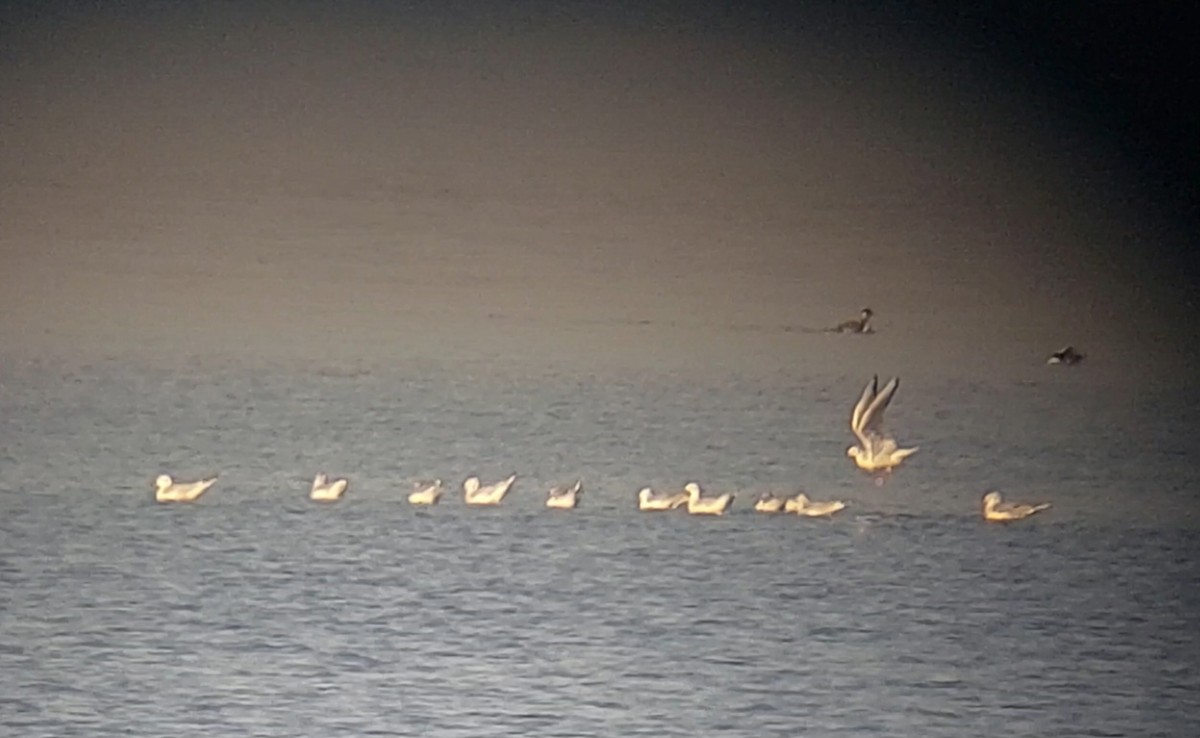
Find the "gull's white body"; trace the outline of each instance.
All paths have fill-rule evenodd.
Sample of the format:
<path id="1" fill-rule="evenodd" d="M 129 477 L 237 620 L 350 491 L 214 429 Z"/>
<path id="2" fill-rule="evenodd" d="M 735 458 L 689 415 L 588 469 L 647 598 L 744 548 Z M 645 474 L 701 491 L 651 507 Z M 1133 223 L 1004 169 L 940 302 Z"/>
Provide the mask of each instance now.
<path id="1" fill-rule="evenodd" d="M 407 496 L 407 500 L 410 504 L 417 505 L 436 505 L 439 501 L 443 493 L 442 480 L 438 479 L 425 483 L 418 483 L 415 490 Z"/>
<path id="2" fill-rule="evenodd" d="M 811 501 L 805 493 L 801 493 L 787 500 L 785 508 L 786 512 L 809 517 L 818 517 L 829 516 L 845 508 L 846 504 L 841 501 Z"/>
<path id="3" fill-rule="evenodd" d="M 734 497 L 734 493 L 728 493 L 715 497 L 703 497 L 700 487 L 696 482 L 690 482 L 685 485 L 684 490 L 688 494 L 687 510 L 690 514 L 699 515 L 722 515 L 731 507 Z"/>
<path id="4" fill-rule="evenodd" d="M 906 458 L 916 452 L 918 448 L 899 448 L 897 443 L 882 431 L 883 416 L 898 387 L 898 378 L 894 378 L 887 383 L 882 391 L 878 391 L 878 379 L 876 375 L 866 386 L 852 412 L 850 427 L 860 443 L 847 449 L 847 455 L 854 459 L 858 467 L 868 472 L 888 471 L 897 466 Z"/>
<path id="5" fill-rule="evenodd" d="M 770 493 L 763 493 L 756 501 L 754 505 L 754 510 L 758 512 L 767 513 L 778 513 L 783 511 L 789 499 Z"/>
<path id="6" fill-rule="evenodd" d="M 338 501 L 348 487 L 348 481 L 343 478 L 329 481 L 324 473 L 318 473 L 313 480 L 310 492 L 310 499 L 314 501 L 327 502 Z"/>
<path id="7" fill-rule="evenodd" d="M 466 479 L 463 484 L 465 504 L 478 506 L 499 505 L 510 490 L 516 478 L 515 473 L 502 481 L 487 485 L 481 485 L 480 480 L 477 476 L 472 476 Z"/>
<path id="8" fill-rule="evenodd" d="M 1050 507 L 1050 503 L 1027 504 L 1023 503 L 1005 503 L 997 491 L 990 491 L 982 497 L 982 515 L 985 520 L 992 522 L 1005 522 L 1023 519 Z"/>
<path id="9" fill-rule="evenodd" d="M 686 494 L 680 493 L 672 495 L 656 495 L 650 487 L 643 487 L 638 494 L 638 508 L 642 511 L 659 511 L 672 510 L 687 505 L 688 498 Z"/>
<path id="10" fill-rule="evenodd" d="M 583 490 L 581 480 L 577 480 L 573 485 L 567 486 L 556 487 L 550 490 L 545 504 L 546 508 L 559 509 L 572 509 L 577 506 Z"/>
<path id="11" fill-rule="evenodd" d="M 198 498 L 216 482 L 216 477 L 187 483 L 175 482 L 170 475 L 160 474 L 155 481 L 155 498 L 157 502 L 191 502 Z"/>

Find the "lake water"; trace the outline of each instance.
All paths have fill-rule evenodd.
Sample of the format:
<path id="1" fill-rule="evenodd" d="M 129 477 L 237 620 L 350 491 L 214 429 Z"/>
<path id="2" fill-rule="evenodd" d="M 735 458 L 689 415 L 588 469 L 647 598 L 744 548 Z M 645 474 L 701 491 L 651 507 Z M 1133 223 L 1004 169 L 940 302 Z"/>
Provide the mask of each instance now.
<path id="1" fill-rule="evenodd" d="M 86 364 L 9 361 L 0 381 L 0 734 L 24 736 L 186 735 L 657 736 L 1187 736 L 1200 712 L 1196 493 L 1187 431 L 1197 403 L 1163 389 L 1122 387 L 1079 371 L 1032 367 L 1026 378 L 998 376 L 970 382 L 931 370 L 905 378 L 887 421 L 900 440 L 923 448 L 883 486 L 876 486 L 846 458 L 848 412 L 867 376 L 833 368 L 807 373 L 602 371 L 426 362 L 351 370 L 209 364 L 157 368 L 112 359 Z M 639 486 L 677 487 L 689 479 L 739 494 L 731 515 L 717 519 L 636 512 L 633 499 Z M 759 516 L 749 506 L 757 491 L 801 488 L 817 499 L 844 498 L 851 506 L 832 521 Z M 978 519 L 979 496 L 989 487 L 1054 508 L 1018 525 L 990 527 Z M 163 470 L 185 479 L 220 472 L 217 485 L 195 505 L 155 505 L 150 481 Z M 467 509 L 456 489 L 469 472 L 493 480 L 514 471 L 521 476 L 502 508 Z M 344 501 L 321 507 L 306 500 L 307 483 L 318 469 L 352 480 Z M 451 488 L 439 507 L 415 510 L 403 501 L 413 480 L 441 476 Z M 579 510 L 552 512 L 541 507 L 548 486 L 578 477 L 587 489 Z"/>

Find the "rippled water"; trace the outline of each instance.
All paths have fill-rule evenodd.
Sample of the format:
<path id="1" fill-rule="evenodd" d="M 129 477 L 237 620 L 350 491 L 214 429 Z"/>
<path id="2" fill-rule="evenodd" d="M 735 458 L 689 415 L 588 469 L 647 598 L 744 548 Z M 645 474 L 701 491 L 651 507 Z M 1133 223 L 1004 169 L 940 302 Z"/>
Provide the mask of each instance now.
<path id="1" fill-rule="evenodd" d="M 862 376 L 684 378 L 668 374 L 528 376 L 426 365 L 358 375 L 234 369 L 154 370 L 103 363 L 70 369 L 34 364 L 7 368 L 1 380 L 0 506 L 0 733 L 25 736 L 180 735 L 644 735 L 1113 736 L 1192 735 L 1200 654 L 1197 539 L 1184 428 L 1194 409 L 1149 391 L 1090 403 L 1098 388 L 1064 381 L 966 383 L 930 376 L 906 380 L 888 418 L 902 439 L 923 446 L 909 467 L 878 488 L 845 459 L 845 418 Z M 641 484 L 678 485 L 690 478 L 740 493 L 732 515 L 717 520 L 635 512 L 632 495 Z M 503 508 L 467 510 L 453 493 L 437 508 L 416 510 L 401 502 L 413 479 L 440 476 L 453 486 L 473 470 L 490 479 L 516 471 L 522 476 Z M 797 488 L 851 502 L 845 514 L 828 521 L 754 515 L 748 501 L 758 490 Z M 979 494 L 993 484 L 1018 499 L 1051 499 L 1055 508 L 1019 526 L 987 526 L 976 517 Z M 151 502 L 150 481 L 162 469 L 186 478 L 220 471 L 221 481 L 196 505 L 159 506 Z M 308 481 L 318 468 L 352 478 L 346 500 L 322 507 L 304 499 Z M 540 507 L 546 487 L 578 476 L 588 489 L 579 510 L 553 513 Z"/>

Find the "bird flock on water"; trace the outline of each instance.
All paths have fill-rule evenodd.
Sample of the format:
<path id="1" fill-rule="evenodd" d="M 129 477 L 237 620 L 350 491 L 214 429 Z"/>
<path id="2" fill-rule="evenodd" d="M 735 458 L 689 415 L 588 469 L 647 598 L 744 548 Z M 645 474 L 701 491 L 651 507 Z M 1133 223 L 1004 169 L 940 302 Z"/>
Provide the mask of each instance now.
<path id="1" fill-rule="evenodd" d="M 858 442 L 847 449 L 847 454 L 861 470 L 875 476 L 878 483 L 917 451 L 920 447 L 902 447 L 883 428 L 884 415 L 899 387 L 899 377 L 891 378 L 880 390 L 878 377 L 874 376 L 866 384 L 850 415 L 850 429 Z M 707 496 L 697 482 L 689 481 L 679 491 L 659 492 L 644 486 L 636 495 L 637 510 L 650 512 L 681 509 L 692 515 L 725 515 L 733 506 L 735 492 Z M 753 511 L 766 514 L 792 514 L 805 517 L 830 517 L 848 506 L 841 500 L 813 501 L 802 491 L 791 497 L 764 492 L 754 502 Z M 987 491 L 981 501 L 981 517 L 989 522 L 1009 522 L 1026 518 L 1050 507 L 1049 503 L 1005 502 L 998 491 Z M 499 506 L 513 489 L 518 475 L 512 475 L 486 485 L 475 475 L 467 477 L 462 484 L 463 502 L 469 506 Z M 155 481 L 155 500 L 162 503 L 195 501 L 216 483 L 217 477 L 178 483 L 168 474 L 159 474 Z M 313 479 L 309 495 L 312 501 L 329 503 L 339 501 L 350 487 L 346 478 L 331 479 L 319 472 Z M 574 509 L 580 504 L 584 491 L 582 479 L 569 484 L 554 487 L 546 493 L 545 508 L 564 510 Z M 431 506 L 439 504 L 445 490 L 441 478 L 417 483 L 406 501 L 415 506 Z M 871 308 L 863 308 L 858 319 L 843 322 L 830 331 L 835 332 L 870 333 Z M 1069 345 L 1049 357 L 1047 364 L 1076 365 L 1085 357 Z"/>

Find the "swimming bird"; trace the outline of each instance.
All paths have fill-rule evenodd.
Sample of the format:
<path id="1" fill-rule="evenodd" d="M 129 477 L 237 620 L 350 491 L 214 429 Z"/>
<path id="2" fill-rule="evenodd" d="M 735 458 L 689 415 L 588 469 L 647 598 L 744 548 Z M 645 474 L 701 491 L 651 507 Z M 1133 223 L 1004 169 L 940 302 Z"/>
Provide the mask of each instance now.
<path id="1" fill-rule="evenodd" d="M 1029 504 L 1023 503 L 1009 503 L 1003 502 L 1000 493 L 995 491 L 989 491 L 982 497 L 982 515 L 985 520 L 992 522 L 1002 522 L 1018 520 L 1028 517 L 1040 511 L 1051 507 L 1050 503 Z"/>
<path id="2" fill-rule="evenodd" d="M 349 482 L 343 478 L 329 481 L 324 473 L 318 473 L 313 480 L 310 492 L 310 499 L 315 501 L 328 502 L 338 500 L 346 490 Z"/>
<path id="3" fill-rule="evenodd" d="M 466 479 L 463 484 L 465 502 L 469 505 L 499 505 L 510 490 L 516 478 L 516 474 L 512 474 L 508 478 L 485 486 L 481 486 L 479 476 L 472 476 Z"/>
<path id="4" fill-rule="evenodd" d="M 904 449 L 899 448 L 896 441 L 882 432 L 883 416 L 898 387 L 899 378 L 894 378 L 887 383 L 882 391 L 878 391 L 878 376 L 868 382 L 852 412 L 850 425 L 860 444 L 847 448 L 847 455 L 853 458 L 859 467 L 867 472 L 889 471 L 920 448 L 916 447 Z"/>
<path id="5" fill-rule="evenodd" d="M 216 477 L 187 483 L 175 482 L 169 474 L 159 474 L 155 481 L 155 498 L 157 502 L 190 502 L 195 500 L 199 497 L 217 481 Z"/>
<path id="6" fill-rule="evenodd" d="M 1072 366 L 1079 364 L 1085 357 L 1085 355 L 1075 350 L 1073 346 L 1067 345 L 1058 351 L 1051 354 L 1046 362 L 1048 365 L 1057 364 Z"/>
<path id="7" fill-rule="evenodd" d="M 642 511 L 657 511 L 672 510 L 687 504 L 688 498 L 686 494 L 678 493 L 671 495 L 658 495 L 649 487 L 643 487 L 638 494 L 638 508 Z"/>
<path id="8" fill-rule="evenodd" d="M 694 482 L 689 482 L 683 487 L 688 496 L 687 510 L 690 514 L 703 515 L 722 515 L 731 507 L 734 497 L 734 493 L 728 493 L 715 497 L 702 498 L 702 492 L 699 485 Z"/>
<path id="9" fill-rule="evenodd" d="M 578 505 L 579 499 L 583 491 L 581 480 L 577 480 L 573 485 L 555 487 L 550 490 L 545 505 L 548 508 L 561 509 L 573 509 Z"/>
<path id="10" fill-rule="evenodd" d="M 788 499 L 769 492 L 763 492 L 757 499 L 754 505 L 754 510 L 758 512 L 767 513 L 778 513 L 783 511 Z"/>
<path id="11" fill-rule="evenodd" d="M 874 332 L 869 326 L 870 321 L 873 316 L 873 312 L 869 307 L 865 307 L 861 310 L 859 318 L 845 321 L 833 328 L 831 332 L 846 333 L 866 334 Z"/>
<path id="12" fill-rule="evenodd" d="M 794 497 L 787 500 L 785 507 L 786 512 L 803 516 L 814 517 L 830 516 L 846 507 L 845 503 L 841 501 L 811 501 L 805 493 L 801 492 Z"/>
<path id="13" fill-rule="evenodd" d="M 436 505 L 439 501 L 443 493 L 442 479 L 436 479 L 431 482 L 418 482 L 414 484 L 414 491 L 408 495 L 407 500 L 410 504 L 417 505 Z"/>

